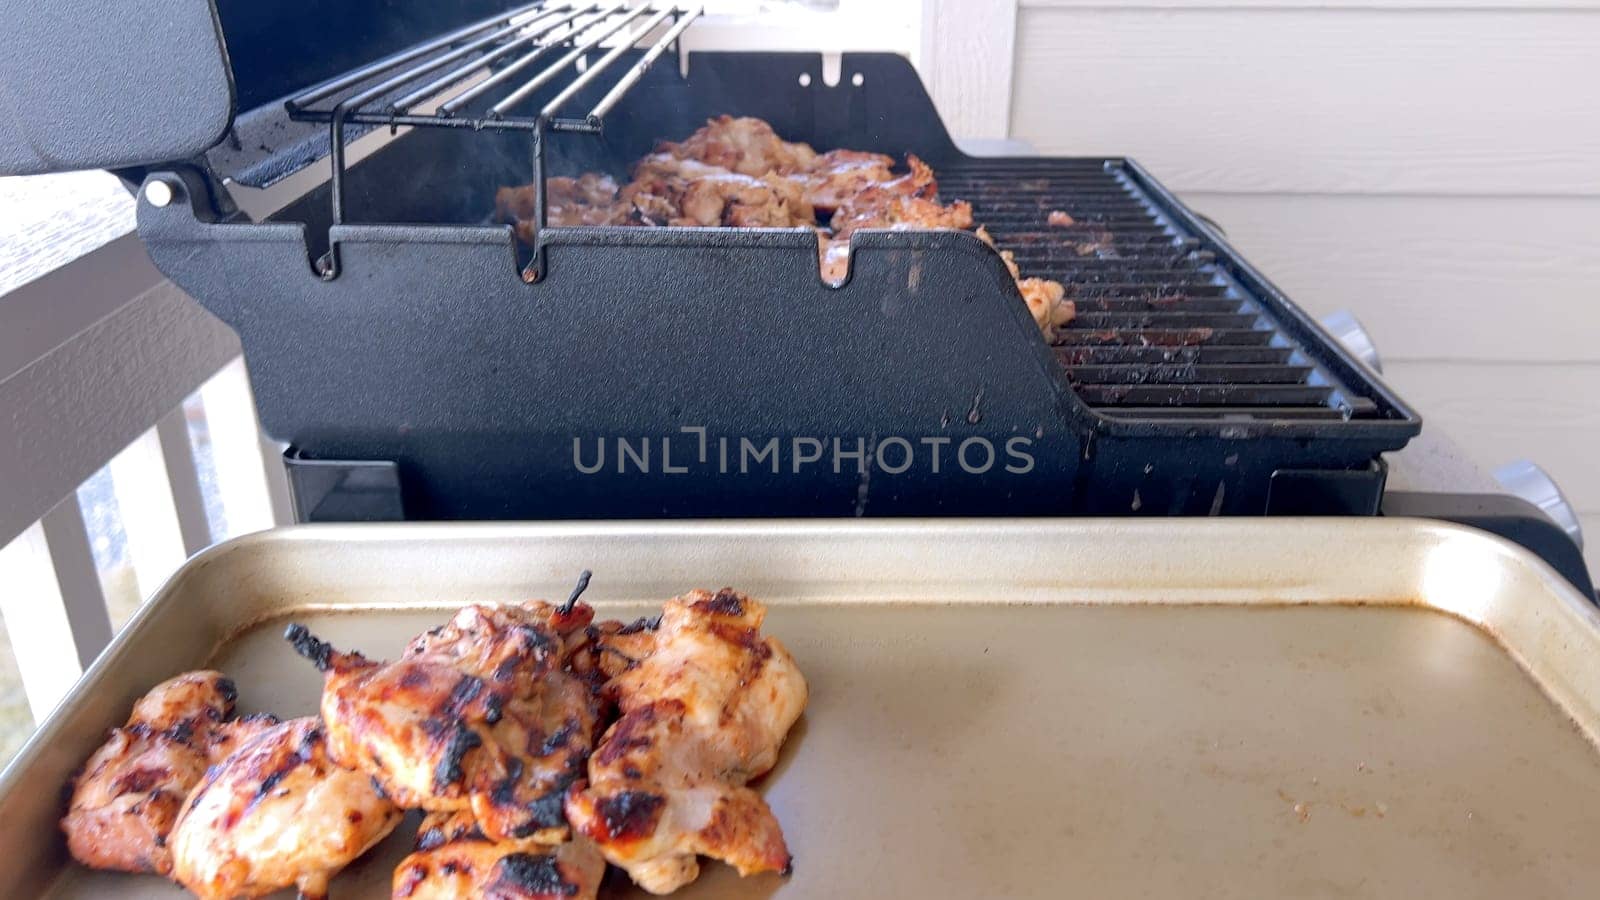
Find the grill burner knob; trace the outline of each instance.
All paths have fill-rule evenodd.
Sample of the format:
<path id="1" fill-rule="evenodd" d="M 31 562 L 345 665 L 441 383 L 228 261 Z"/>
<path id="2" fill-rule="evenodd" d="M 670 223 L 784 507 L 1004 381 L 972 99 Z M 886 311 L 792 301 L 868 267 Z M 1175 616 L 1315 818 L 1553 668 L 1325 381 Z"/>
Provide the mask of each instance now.
<path id="1" fill-rule="evenodd" d="M 1550 476 L 1539 465 L 1527 460 L 1516 460 L 1494 469 L 1493 478 L 1510 493 L 1535 505 L 1570 536 L 1579 548 L 1583 549 L 1583 538 L 1581 525 L 1573 507 Z"/>
<path id="2" fill-rule="evenodd" d="M 1319 322 L 1337 342 L 1375 372 L 1382 372 L 1381 360 L 1375 345 L 1367 331 L 1354 314 L 1347 310 L 1338 310 L 1322 318 Z"/>

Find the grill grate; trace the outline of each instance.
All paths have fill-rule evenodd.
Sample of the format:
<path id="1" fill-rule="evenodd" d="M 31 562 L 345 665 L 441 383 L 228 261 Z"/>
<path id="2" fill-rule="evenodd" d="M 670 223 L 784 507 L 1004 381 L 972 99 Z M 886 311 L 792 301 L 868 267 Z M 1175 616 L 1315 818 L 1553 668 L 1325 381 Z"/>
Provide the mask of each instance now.
<path id="1" fill-rule="evenodd" d="M 1202 412 L 1241 417 L 1352 418 L 1380 415 L 1375 402 L 1346 390 L 1285 333 L 1269 301 L 1222 267 L 1201 234 L 1164 213 L 1120 162 L 1093 160 L 968 160 L 938 166 L 940 193 L 945 200 L 965 199 L 1000 248 L 1013 252 L 1023 274 L 1062 281 L 1079 314 L 1055 339 L 1055 352 L 1081 399 L 1107 416 L 1133 418 Z M 1051 226 L 1046 220 L 1056 210 L 1071 216 L 1071 225 Z"/>
<path id="2" fill-rule="evenodd" d="M 702 7 L 657 6 L 647 3 L 631 6 L 624 0 L 602 3 L 566 3 L 537 0 L 421 43 L 306 90 L 285 102 L 288 114 L 296 120 L 329 123 L 331 143 L 331 222 L 343 224 L 346 128 L 350 125 L 378 125 L 524 132 L 531 137 L 538 223 L 543 226 L 545 209 L 543 167 L 545 131 L 601 134 L 605 117 L 702 12 Z M 660 33 L 637 60 L 581 118 L 561 115 L 585 88 L 600 81 L 607 69 L 658 29 Z M 324 278 L 333 279 L 340 269 L 336 243 L 318 266 Z M 525 101 L 553 90 L 557 92 L 531 115 L 518 112 Z"/>

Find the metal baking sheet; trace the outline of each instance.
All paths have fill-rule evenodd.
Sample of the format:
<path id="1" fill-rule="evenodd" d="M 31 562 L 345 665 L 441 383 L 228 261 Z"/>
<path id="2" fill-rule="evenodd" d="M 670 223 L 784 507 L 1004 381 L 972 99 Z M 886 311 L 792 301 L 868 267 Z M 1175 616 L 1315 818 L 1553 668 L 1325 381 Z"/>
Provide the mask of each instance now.
<path id="1" fill-rule="evenodd" d="M 942 521 L 340 526 L 293 528 L 246 537 L 200 554 L 165 587 L 74 690 L 0 781 L 0 897 L 176 897 L 181 892 L 156 878 L 91 873 L 69 863 L 56 828 L 62 783 L 143 690 L 182 669 L 215 665 L 238 679 L 243 709 L 295 715 L 314 711 L 320 680 L 278 637 L 285 619 L 303 620 L 338 643 L 382 655 L 464 602 L 564 596 L 579 568 L 596 571 L 589 598 L 604 615 L 630 616 L 687 587 L 737 585 L 772 604 L 768 628 L 791 646 L 812 686 L 811 704 L 762 789 L 782 821 L 797 862 L 794 876 L 743 879 L 716 863 L 682 897 L 1098 897 L 1595 896 L 1600 889 L 1600 751 L 1600 615 L 1540 561 L 1484 534 L 1436 523 L 1403 520 Z M 387 897 L 391 866 L 412 837 L 403 830 L 333 883 L 335 899 Z M 632 896 L 623 879 L 611 879 L 605 896 Z"/>

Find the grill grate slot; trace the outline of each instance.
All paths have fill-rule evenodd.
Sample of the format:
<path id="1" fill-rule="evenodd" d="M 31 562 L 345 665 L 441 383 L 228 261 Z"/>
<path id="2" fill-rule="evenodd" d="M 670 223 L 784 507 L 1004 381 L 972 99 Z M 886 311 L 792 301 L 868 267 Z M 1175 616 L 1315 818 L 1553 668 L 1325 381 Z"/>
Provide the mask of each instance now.
<path id="1" fill-rule="evenodd" d="M 1331 390 L 1325 387 L 1290 384 L 1119 385 L 1083 384 L 1078 386 L 1078 393 L 1092 406 L 1240 407 L 1327 406 Z"/>
<path id="2" fill-rule="evenodd" d="M 1133 417 L 1172 415 L 1187 410 L 1222 416 L 1313 418 L 1373 415 L 1379 412 L 1372 400 L 1350 396 L 1283 334 L 1269 309 L 1217 266 L 1215 254 L 1160 210 L 1118 164 L 1091 160 L 972 160 L 938 167 L 940 194 L 946 200 L 965 200 L 1000 248 L 1011 252 L 1024 274 L 1061 281 L 1077 307 L 1077 317 L 1056 335 L 1055 354 L 1080 398 L 1106 415 Z M 1047 218 L 1058 210 L 1071 220 L 1051 226 Z"/>
<path id="3" fill-rule="evenodd" d="M 1103 365 L 1081 364 L 1074 367 L 1073 376 L 1076 383 L 1086 385 L 1211 384 L 1215 385 L 1286 384 L 1303 384 L 1311 370 L 1311 366 L 1291 365 L 1241 364 L 1196 364 L 1117 364 Z"/>
<path id="4" fill-rule="evenodd" d="M 1275 334 L 1265 329 L 1162 328 L 1112 329 L 1086 329 L 1069 327 L 1059 335 L 1058 343 L 1064 345 L 1084 344 L 1106 346 L 1161 347 L 1206 346 L 1268 346 Z"/>
<path id="5" fill-rule="evenodd" d="M 1056 354 L 1064 366 L 1070 367 L 1127 364 L 1169 364 L 1176 363 L 1210 365 L 1253 364 L 1280 365 L 1290 363 L 1294 350 L 1284 347 L 1200 346 L 1178 346 L 1068 345 L 1055 348 Z"/>

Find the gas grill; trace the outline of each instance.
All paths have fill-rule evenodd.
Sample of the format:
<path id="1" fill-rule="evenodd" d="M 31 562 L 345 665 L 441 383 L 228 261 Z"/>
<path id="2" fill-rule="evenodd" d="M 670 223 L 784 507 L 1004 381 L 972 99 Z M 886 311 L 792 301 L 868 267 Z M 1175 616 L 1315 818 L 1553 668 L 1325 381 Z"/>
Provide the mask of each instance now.
<path id="1" fill-rule="evenodd" d="M 24 11 L 26 101 L 72 100 L 62 122 L 0 124 L 0 168 L 14 172 L 106 165 L 141 185 L 138 227 L 158 268 L 241 334 L 264 428 L 281 441 L 303 520 L 912 515 L 1140 515 L 1371 514 L 1400 508 L 1480 524 L 1535 546 L 1584 587 L 1582 559 L 1553 541 L 1550 523 L 1529 505 L 1385 497 L 1384 455 L 1419 434 L 1420 417 L 1145 171 L 1129 159 L 978 158 L 957 150 L 909 62 L 889 54 L 845 54 L 837 85 L 827 83 L 819 54 L 677 51 L 698 10 L 666 4 L 402 4 L 274 5 L 143 0 L 134 15 L 159 18 L 175 41 L 127 51 L 133 85 L 87 97 L 48 15 Z M 925 159 L 936 172 L 943 201 L 962 200 L 1026 274 L 1062 282 L 1079 315 L 1050 343 L 1039 335 L 998 252 L 967 232 L 861 232 L 852 239 L 849 277 L 837 286 L 821 280 L 811 231 L 544 226 L 544 179 L 594 170 L 625 176 L 630 161 L 722 114 L 765 118 L 786 139 Z M 235 207 L 230 188 L 268 186 L 327 158 L 332 180 L 257 222 Z M 537 184 L 539 219 L 531 247 L 489 218 L 499 186 Z M 387 130 L 391 139 L 356 162 L 351 142 Z M 106 142 L 106 124 L 143 123 Z"/>

